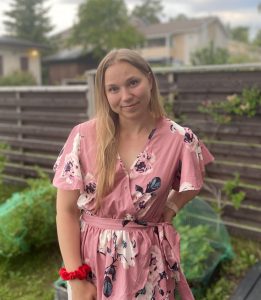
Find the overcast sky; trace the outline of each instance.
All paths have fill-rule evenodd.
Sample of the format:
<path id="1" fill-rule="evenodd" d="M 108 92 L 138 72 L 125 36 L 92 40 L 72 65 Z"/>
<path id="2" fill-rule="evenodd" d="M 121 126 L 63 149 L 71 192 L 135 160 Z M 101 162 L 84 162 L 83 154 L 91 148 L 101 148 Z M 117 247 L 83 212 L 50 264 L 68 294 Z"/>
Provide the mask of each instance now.
<path id="1" fill-rule="evenodd" d="M 214 16 L 218 16 L 225 25 L 229 23 L 232 27 L 239 26 L 246 26 L 250 27 L 252 37 L 261 27 L 261 13 L 258 14 L 257 7 L 261 0 L 188 0 L 184 1 L 168 0 L 161 0 L 164 7 L 164 16 L 163 21 L 166 21 L 170 17 L 174 17 L 179 14 L 183 13 L 190 17 Z M 49 15 L 54 26 L 54 33 L 58 32 L 68 28 L 76 21 L 77 9 L 79 4 L 85 0 L 47 0 L 46 4 L 50 7 Z M 6 0 L 4 1 L 0 1 L 0 36 L 5 33 L 4 27 L 2 22 L 4 17 L 4 11 L 9 10 L 9 6 L 12 0 Z M 138 0 L 124 0 L 130 10 L 137 4 L 141 2 Z"/>

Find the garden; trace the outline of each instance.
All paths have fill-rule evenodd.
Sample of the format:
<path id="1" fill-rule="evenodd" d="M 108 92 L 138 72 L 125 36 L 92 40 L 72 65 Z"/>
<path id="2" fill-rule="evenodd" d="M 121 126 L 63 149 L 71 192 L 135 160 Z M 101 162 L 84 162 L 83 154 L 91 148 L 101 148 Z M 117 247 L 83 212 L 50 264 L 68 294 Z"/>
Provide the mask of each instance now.
<path id="1" fill-rule="evenodd" d="M 55 204 L 56 190 L 52 185 L 49 176 L 38 167 L 36 169 L 37 177 L 26 180 L 26 186 L 14 185 L 8 185 L 0 177 L 0 299 L 7 300 L 11 299 L 26 300 L 33 300 L 38 299 L 49 300 L 54 299 L 58 284 L 61 289 L 65 283 L 58 282 L 58 270 L 62 263 L 56 236 L 55 219 Z M 233 178 L 223 180 L 221 189 L 215 189 L 208 183 L 209 190 L 214 200 L 211 206 L 209 201 L 204 201 L 204 194 L 196 198 L 183 209 L 173 221 L 173 224 L 181 234 L 181 257 L 183 270 L 193 290 L 196 300 L 225 300 L 230 298 L 240 281 L 251 267 L 261 260 L 261 243 L 255 240 L 231 235 L 222 221 L 225 209 L 228 202 L 238 212 L 243 204 L 251 187 L 251 198 L 260 191 L 260 187 L 244 183 L 241 177 L 248 176 L 255 181 L 253 174 L 235 173 Z M 241 95 L 230 95 L 226 100 L 217 102 L 205 101 L 200 100 L 200 107 L 191 107 L 205 114 L 209 114 L 221 129 L 231 122 L 231 116 L 238 118 L 244 116 L 248 119 L 258 120 L 256 114 L 259 110 L 261 102 L 261 95 L 259 89 L 244 89 Z M 2 174 L 6 163 L 6 157 L 1 154 L 8 150 L 5 145 L 1 145 L 0 150 L 0 174 Z M 213 139 L 218 151 L 217 142 L 221 143 L 223 152 L 226 145 L 232 146 L 234 141 L 220 141 L 219 136 L 214 135 Z M 245 151 L 239 150 L 249 146 L 254 147 L 250 144 L 246 146 L 240 141 L 239 135 L 234 137 L 236 142 L 238 137 L 238 155 L 245 157 Z M 232 162 L 227 162 L 228 158 L 226 156 L 223 163 L 220 157 L 216 165 L 230 166 Z M 246 132 L 250 141 L 256 138 L 252 132 Z M 220 192 L 226 198 L 226 203 L 222 202 Z M 222 173 L 215 177 L 221 178 L 223 169 L 216 169 Z M 247 157 L 253 160 L 260 154 L 256 151 L 256 157 Z M 257 168 L 253 162 L 250 167 Z M 209 129 L 204 123 L 204 129 Z M 241 166 L 236 165 L 240 171 Z M 180 106 L 177 102 L 176 109 Z M 260 146 L 255 144 L 256 149 Z M 226 131 L 228 127 L 224 127 Z"/>
<path id="2" fill-rule="evenodd" d="M 58 277 L 58 271 L 62 262 L 56 240 L 55 219 L 55 190 L 52 186 L 49 177 L 39 170 L 39 178 L 27 180 L 27 187 L 11 186 L 1 183 L 0 194 L 0 225 L 0 299 L 9 300 L 13 299 L 24 300 L 33 300 L 38 299 L 49 300 L 54 299 L 55 289 L 54 284 Z M 196 198 L 173 221 L 182 237 L 181 248 L 183 269 L 193 289 L 196 299 L 207 300 L 223 300 L 228 299 L 239 282 L 249 268 L 261 259 L 261 244 L 256 242 L 236 237 L 230 237 L 224 225 L 218 222 L 218 214 L 204 201 L 200 198 Z M 198 210 L 204 211 L 204 215 L 208 221 L 201 222 L 195 217 Z"/>

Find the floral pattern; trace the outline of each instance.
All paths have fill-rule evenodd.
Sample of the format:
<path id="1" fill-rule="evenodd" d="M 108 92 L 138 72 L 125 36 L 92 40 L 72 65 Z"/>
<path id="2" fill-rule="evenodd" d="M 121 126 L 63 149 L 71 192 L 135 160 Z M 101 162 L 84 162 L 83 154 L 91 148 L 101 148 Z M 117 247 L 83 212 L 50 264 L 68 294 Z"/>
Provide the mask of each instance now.
<path id="1" fill-rule="evenodd" d="M 62 177 L 65 178 L 66 182 L 70 184 L 72 183 L 75 177 L 80 179 L 81 180 L 82 178 L 79 159 L 78 155 L 80 151 L 80 136 L 81 135 L 77 134 L 74 139 L 73 142 L 73 147 L 71 152 L 65 155 L 64 166 L 62 173 Z"/>
<path id="2" fill-rule="evenodd" d="M 133 172 L 131 173 L 131 177 L 134 178 L 140 175 L 146 175 L 152 172 L 153 170 L 153 165 L 156 160 L 156 158 L 154 154 L 149 152 L 145 150 L 137 156 L 137 159 L 133 168 Z"/>
<path id="3" fill-rule="evenodd" d="M 60 152 L 56 161 L 53 167 L 53 170 L 55 173 L 60 164 L 62 156 L 64 149 L 64 147 L 63 147 Z"/>
<path id="4" fill-rule="evenodd" d="M 105 230 L 99 235 L 99 240 L 98 253 L 103 255 L 107 255 L 111 257 L 111 263 L 106 267 L 104 272 L 103 293 L 108 299 L 112 293 L 113 287 L 113 283 L 116 279 L 117 271 L 117 266 L 119 262 L 121 263 L 123 268 L 127 269 L 135 266 L 136 246 L 136 240 L 131 240 L 128 232 L 120 230 L 116 231 L 110 230 Z"/>
<path id="5" fill-rule="evenodd" d="M 150 250 L 150 254 L 149 273 L 148 279 L 144 288 L 140 290 L 135 294 L 135 298 L 139 299 L 140 300 L 145 300 L 149 299 L 154 300 L 155 298 L 156 290 L 165 300 L 169 299 L 169 295 L 171 294 L 171 291 L 165 291 L 161 286 L 161 281 L 164 281 L 168 277 L 164 267 L 162 254 L 160 248 L 154 245 L 153 245 Z"/>
<path id="6" fill-rule="evenodd" d="M 183 274 L 179 269 L 179 238 L 173 227 L 169 224 L 159 222 L 164 207 L 167 191 L 172 187 L 176 190 L 195 190 L 202 186 L 200 174 L 202 167 L 206 161 L 210 162 L 212 157 L 189 128 L 185 128 L 170 120 L 163 117 L 148 138 L 145 150 L 139 154 L 130 171 L 127 172 L 119 157 L 116 167 L 115 188 L 104 199 L 105 204 L 96 211 L 95 206 L 97 183 L 95 176 L 95 163 L 96 151 L 94 138 L 96 133 L 96 119 L 75 126 L 67 140 L 55 163 L 54 169 L 56 173 L 53 182 L 56 187 L 71 190 L 80 189 L 80 194 L 77 204 L 82 213 L 81 220 L 81 252 L 83 261 L 92 266 L 93 273 L 91 280 L 97 285 L 98 299 L 125 300 L 133 299 L 150 300 L 175 300 L 174 289 L 182 285 L 181 296 L 182 300 L 194 300 Z M 98 225 L 105 221 L 109 223 L 105 226 Z M 180 280 L 182 284 L 177 285 Z"/>
<path id="7" fill-rule="evenodd" d="M 84 179 L 84 192 L 80 194 L 80 196 L 78 199 L 77 204 L 80 209 L 85 209 L 86 205 L 88 204 L 95 199 L 96 193 L 96 184 L 94 176 L 90 173 L 87 173 Z"/>
<path id="8" fill-rule="evenodd" d="M 161 184 L 161 178 L 159 177 L 154 177 L 147 185 L 145 191 L 144 188 L 138 185 L 135 186 L 135 192 L 132 197 L 133 199 L 133 203 L 136 209 L 139 218 L 143 217 L 151 206 L 151 202 L 155 199 L 156 195 L 156 191 L 160 188 Z"/>

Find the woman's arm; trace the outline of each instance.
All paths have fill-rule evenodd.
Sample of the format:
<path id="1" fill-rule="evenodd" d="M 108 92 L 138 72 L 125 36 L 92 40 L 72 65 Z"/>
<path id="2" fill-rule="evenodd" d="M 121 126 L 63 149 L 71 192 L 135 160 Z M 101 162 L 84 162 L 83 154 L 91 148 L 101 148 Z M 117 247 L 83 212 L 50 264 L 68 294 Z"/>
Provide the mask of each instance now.
<path id="1" fill-rule="evenodd" d="M 60 248 L 63 259 L 66 269 L 70 272 L 75 270 L 82 265 L 81 257 L 80 252 L 80 237 L 79 210 L 77 207 L 77 200 L 79 196 L 79 191 L 75 190 L 71 191 L 58 189 L 57 194 L 57 202 L 56 206 L 57 212 L 56 218 L 58 238 Z"/>
<path id="2" fill-rule="evenodd" d="M 82 263 L 80 248 L 80 224 L 79 219 L 80 215 L 79 210 L 77 207 L 77 200 L 79 196 L 79 191 L 75 190 L 71 191 L 58 189 L 57 194 L 57 206 L 56 204 L 57 214 L 56 219 L 57 227 L 58 239 L 61 252 L 64 263 L 67 270 L 69 272 L 75 271 Z M 72 289 L 72 300 L 91 300 L 96 299 L 96 289 L 94 285 L 86 280 L 81 280 L 75 279 L 70 281 L 70 285 Z"/>
<path id="3" fill-rule="evenodd" d="M 176 215 L 175 209 L 176 210 L 177 208 L 178 211 L 184 206 L 197 195 L 200 191 L 201 190 L 191 190 L 182 192 L 178 192 L 173 190 L 171 190 L 168 196 L 167 203 L 166 203 L 164 212 L 163 217 L 165 222 L 171 222 L 173 217 Z M 170 208 L 173 207 L 172 209 Z"/>

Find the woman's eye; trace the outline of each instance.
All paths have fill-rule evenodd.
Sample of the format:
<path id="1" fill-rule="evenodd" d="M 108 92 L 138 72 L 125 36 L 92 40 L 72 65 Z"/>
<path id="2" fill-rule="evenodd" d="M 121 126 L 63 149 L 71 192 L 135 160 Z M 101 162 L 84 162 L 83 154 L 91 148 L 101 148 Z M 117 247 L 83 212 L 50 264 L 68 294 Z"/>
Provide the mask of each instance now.
<path id="1" fill-rule="evenodd" d="M 130 86 L 134 87 L 135 86 L 140 82 L 136 79 L 134 79 L 130 81 Z"/>
<path id="2" fill-rule="evenodd" d="M 114 86 L 110 87 L 109 86 L 108 92 L 114 93 L 118 91 L 118 87 Z"/>

